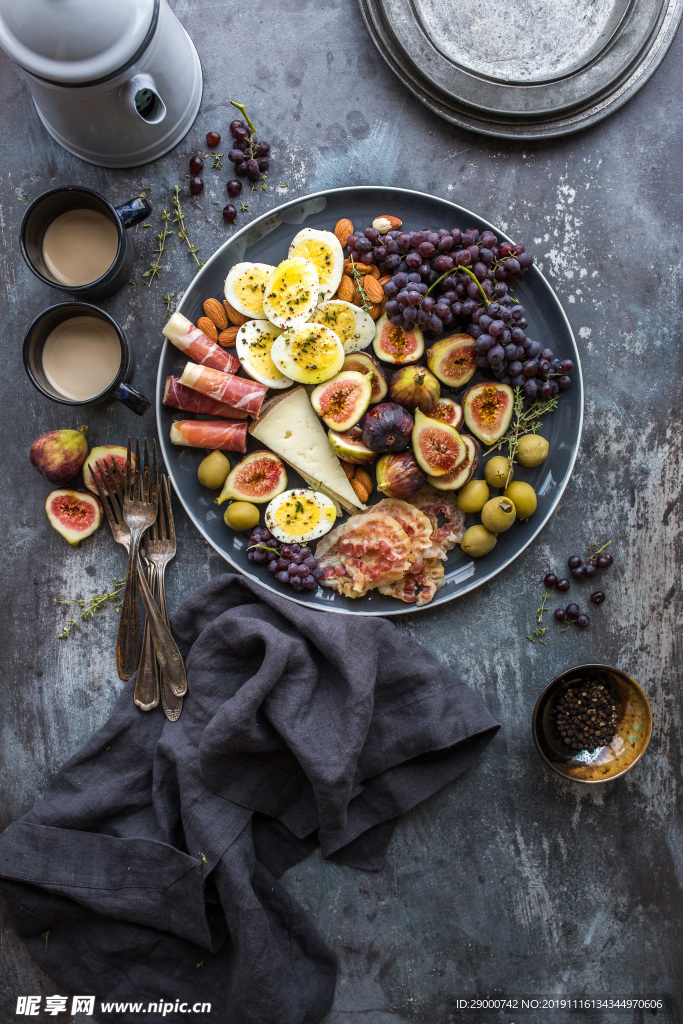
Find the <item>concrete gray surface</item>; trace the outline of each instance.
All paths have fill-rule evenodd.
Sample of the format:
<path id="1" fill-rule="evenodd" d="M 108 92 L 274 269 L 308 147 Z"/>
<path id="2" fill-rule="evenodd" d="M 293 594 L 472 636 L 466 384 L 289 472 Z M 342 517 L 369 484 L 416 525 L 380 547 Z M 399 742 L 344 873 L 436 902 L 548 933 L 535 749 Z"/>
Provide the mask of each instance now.
<path id="1" fill-rule="evenodd" d="M 117 616 L 109 609 L 65 642 L 55 638 L 67 614 L 52 597 L 90 596 L 124 571 L 122 555 L 104 529 L 74 551 L 47 524 L 42 506 L 50 485 L 28 465 L 29 444 L 46 429 L 89 423 L 91 443 L 120 443 L 135 429 L 154 434 L 153 413 L 141 421 L 113 403 L 74 416 L 37 395 L 23 374 L 20 345 L 32 316 L 62 296 L 36 281 L 20 259 L 18 227 L 29 198 L 56 184 L 85 183 L 121 203 L 149 184 L 156 220 L 209 128 L 227 136 L 230 97 L 243 101 L 274 152 L 268 193 L 254 193 L 240 223 L 294 196 L 345 184 L 394 184 L 429 191 L 473 209 L 528 245 L 562 300 L 581 348 L 587 392 L 585 429 L 576 471 L 558 510 L 536 543 L 490 584 L 456 602 L 397 622 L 475 686 L 504 727 L 475 769 L 400 822 L 383 872 L 371 876 L 311 859 L 289 872 L 286 884 L 342 955 L 337 994 L 326 1024 L 417 1024 L 592 1021 L 596 1024 L 650 1020 L 650 1011 L 464 1011 L 455 1000 L 467 997 L 680 997 L 682 883 L 680 726 L 681 444 L 681 34 L 654 79 L 621 111 L 585 133 L 548 143 L 510 144 L 453 130 L 423 109 L 393 78 L 368 39 L 353 0 L 240 5 L 181 0 L 174 7 L 199 48 L 206 90 L 197 123 L 178 149 L 154 165 L 121 173 L 94 168 L 73 158 L 47 138 L 15 67 L 0 58 L 3 154 L 0 181 L 2 320 L 2 523 L 1 826 L 29 810 L 54 773 L 107 717 L 121 687 L 113 658 Z M 655 732 L 644 760 L 624 779 L 593 788 L 566 783 L 545 771 L 531 742 L 530 715 L 540 688 L 564 667 L 594 661 L 620 666 L 642 682 L 652 702 Z M 529 643 L 543 572 L 593 541 L 612 539 L 615 564 L 605 581 L 609 600 L 595 612 L 590 630 L 558 634 L 551 625 L 547 647 Z M 180 295 L 194 274 L 192 260 L 180 245 L 169 249 L 159 281 L 131 286 L 101 304 L 125 326 L 138 352 L 137 385 L 153 395 L 166 293 Z M 5 922 L 0 950 L 0 1021 L 13 1021 L 17 994 L 52 994 L 55 990 Z M 180 554 L 169 575 L 170 607 L 225 566 L 179 513 Z M 207 170 L 204 196 L 184 202 L 188 232 L 206 256 L 232 232 L 221 219 L 227 173 Z M 155 229 L 139 229 L 136 280 L 151 261 Z M 587 600 L 589 585 L 576 585 L 571 593 Z M 656 1019 L 674 1021 L 676 1012 L 662 1010 Z"/>

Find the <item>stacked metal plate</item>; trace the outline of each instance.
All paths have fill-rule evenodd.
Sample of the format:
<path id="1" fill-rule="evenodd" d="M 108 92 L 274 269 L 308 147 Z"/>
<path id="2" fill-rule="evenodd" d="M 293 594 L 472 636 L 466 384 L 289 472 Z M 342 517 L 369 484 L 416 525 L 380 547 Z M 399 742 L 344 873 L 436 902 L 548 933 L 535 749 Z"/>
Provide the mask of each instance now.
<path id="1" fill-rule="evenodd" d="M 683 0 L 486 0 L 358 0 L 372 39 L 386 62 L 405 85 L 432 110 L 460 127 L 505 138 L 529 139 L 558 136 L 580 129 L 607 116 L 629 99 L 653 75 L 669 48 L 683 13 Z"/>

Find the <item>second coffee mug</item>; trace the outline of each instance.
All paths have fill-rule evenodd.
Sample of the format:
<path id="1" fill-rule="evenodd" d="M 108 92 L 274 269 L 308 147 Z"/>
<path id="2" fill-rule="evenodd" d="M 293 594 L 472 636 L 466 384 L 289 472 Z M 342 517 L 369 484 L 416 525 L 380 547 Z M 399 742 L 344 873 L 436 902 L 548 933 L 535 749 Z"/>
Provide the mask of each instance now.
<path id="1" fill-rule="evenodd" d="M 115 208 L 99 193 L 81 186 L 63 186 L 43 193 L 32 202 L 24 215 L 21 231 L 21 248 L 25 261 L 34 274 L 45 283 L 68 293 L 74 298 L 99 299 L 113 294 L 129 281 L 134 257 L 133 245 L 127 240 L 127 229 L 147 218 L 153 210 L 147 199 L 138 197 Z"/>

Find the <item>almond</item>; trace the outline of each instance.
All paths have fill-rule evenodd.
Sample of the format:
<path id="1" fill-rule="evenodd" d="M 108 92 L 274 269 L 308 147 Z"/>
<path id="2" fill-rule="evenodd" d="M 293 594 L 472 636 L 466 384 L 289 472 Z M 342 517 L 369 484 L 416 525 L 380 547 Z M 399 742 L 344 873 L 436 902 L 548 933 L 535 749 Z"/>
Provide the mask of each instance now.
<path id="1" fill-rule="evenodd" d="M 211 339 L 212 341 L 217 342 L 218 338 L 218 332 L 216 327 L 212 320 L 204 316 L 198 319 L 197 324 L 197 328 Z"/>
<path id="2" fill-rule="evenodd" d="M 391 280 L 391 275 L 386 275 L 384 276 L 379 278 L 379 284 L 383 286 Z"/>
<path id="3" fill-rule="evenodd" d="M 205 316 L 211 320 L 219 331 L 225 330 L 228 325 L 228 320 L 226 311 L 221 302 L 214 298 L 209 298 L 203 304 L 203 309 Z"/>
<path id="4" fill-rule="evenodd" d="M 355 289 L 354 285 L 350 277 L 343 276 L 338 289 L 337 295 L 340 300 L 347 302 L 352 302 L 353 300 Z"/>
<path id="5" fill-rule="evenodd" d="M 342 218 L 337 224 L 334 229 L 334 233 L 342 246 L 345 247 L 349 236 L 353 233 L 353 223 L 347 218 Z"/>
<path id="6" fill-rule="evenodd" d="M 402 222 L 400 219 L 390 215 L 381 215 L 373 220 L 372 225 L 373 228 L 382 234 L 386 234 L 389 230 L 396 230 L 402 226 Z"/>
<path id="7" fill-rule="evenodd" d="M 373 481 L 371 476 L 365 469 L 357 465 L 354 476 L 355 481 L 365 488 L 367 491 L 368 495 L 372 492 L 373 486 Z"/>
<path id="8" fill-rule="evenodd" d="M 229 321 L 234 325 L 241 326 L 249 321 L 250 318 L 240 313 L 231 306 L 227 299 L 223 299 L 223 305 Z"/>
<path id="9" fill-rule="evenodd" d="M 377 321 L 384 311 L 384 303 L 380 304 L 374 304 L 368 311 L 368 313 L 373 320 Z"/>
<path id="10" fill-rule="evenodd" d="M 343 271 L 344 275 L 351 276 L 354 269 L 362 275 L 370 275 L 378 279 L 380 278 L 380 272 L 376 265 L 369 265 L 357 262 L 352 263 L 350 259 L 345 261 Z"/>
<path id="11" fill-rule="evenodd" d="M 353 477 L 356 469 L 355 465 L 354 465 L 343 460 L 340 460 L 343 469 L 346 476 L 350 481 Z"/>
<path id="12" fill-rule="evenodd" d="M 352 487 L 356 495 L 361 503 L 365 504 L 370 495 L 370 490 L 365 487 L 354 477 L 350 481 Z"/>
<path id="13" fill-rule="evenodd" d="M 236 326 L 230 326 L 221 332 L 218 337 L 218 343 L 224 347 L 233 347 L 236 343 L 236 338 L 239 328 Z"/>
<path id="14" fill-rule="evenodd" d="M 378 281 L 372 276 L 368 275 L 364 280 L 363 287 L 367 294 L 369 299 L 375 304 L 383 302 L 384 296 L 384 290 Z"/>

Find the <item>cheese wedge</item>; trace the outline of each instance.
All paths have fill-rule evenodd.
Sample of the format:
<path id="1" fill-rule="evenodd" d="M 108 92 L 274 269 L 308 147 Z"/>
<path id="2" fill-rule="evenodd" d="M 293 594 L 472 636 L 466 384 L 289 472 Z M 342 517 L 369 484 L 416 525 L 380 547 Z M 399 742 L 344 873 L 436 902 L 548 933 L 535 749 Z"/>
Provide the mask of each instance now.
<path id="1" fill-rule="evenodd" d="M 259 418 L 251 424 L 250 433 L 291 466 L 309 483 L 316 486 L 348 512 L 367 508 L 358 499 L 336 455 L 329 444 L 326 431 L 315 413 L 304 387 L 297 387 L 263 405 Z"/>

